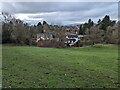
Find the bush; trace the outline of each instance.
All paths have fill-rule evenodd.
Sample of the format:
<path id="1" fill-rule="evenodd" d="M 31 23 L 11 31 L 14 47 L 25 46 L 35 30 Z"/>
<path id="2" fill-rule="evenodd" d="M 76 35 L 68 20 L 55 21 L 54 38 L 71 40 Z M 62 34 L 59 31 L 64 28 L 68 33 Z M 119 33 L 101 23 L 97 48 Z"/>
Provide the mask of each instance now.
<path id="1" fill-rule="evenodd" d="M 50 47 L 63 48 L 65 47 L 65 45 L 58 41 L 54 40 L 39 40 L 37 44 L 37 46 L 42 47 Z"/>
<path id="2" fill-rule="evenodd" d="M 36 40 L 37 39 L 30 39 L 29 41 L 29 45 L 37 45 Z"/>
<path id="3" fill-rule="evenodd" d="M 91 47 L 98 48 L 105 48 L 105 46 L 101 44 L 96 44 Z"/>

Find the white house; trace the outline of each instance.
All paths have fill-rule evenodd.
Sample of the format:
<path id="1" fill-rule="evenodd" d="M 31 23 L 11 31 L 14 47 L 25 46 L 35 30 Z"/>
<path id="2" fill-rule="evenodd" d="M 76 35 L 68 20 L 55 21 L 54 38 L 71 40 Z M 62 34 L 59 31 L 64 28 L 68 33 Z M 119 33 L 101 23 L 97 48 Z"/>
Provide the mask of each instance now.
<path id="1" fill-rule="evenodd" d="M 80 39 L 81 38 L 85 37 L 83 35 L 71 34 L 67 34 L 66 37 L 67 41 L 64 43 L 68 46 L 78 46 Z"/>

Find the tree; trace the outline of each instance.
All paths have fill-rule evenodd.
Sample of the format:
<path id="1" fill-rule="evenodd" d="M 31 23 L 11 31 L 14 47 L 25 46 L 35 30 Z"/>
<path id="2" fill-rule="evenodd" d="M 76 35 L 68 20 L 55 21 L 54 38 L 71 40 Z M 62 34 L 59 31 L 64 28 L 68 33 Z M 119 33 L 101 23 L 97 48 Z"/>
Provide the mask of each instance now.
<path id="1" fill-rule="evenodd" d="M 59 39 L 58 45 L 59 44 L 58 46 L 61 47 L 65 47 L 64 41 L 65 42 L 66 41 L 65 34 L 65 29 L 66 28 L 62 27 L 57 26 L 56 29 L 56 35 Z"/>
<path id="2" fill-rule="evenodd" d="M 12 30 L 13 26 L 12 28 L 13 24 L 12 21 L 14 18 L 9 14 L 5 12 L 2 12 L 3 19 L 2 24 L 2 43 L 9 43 L 13 40 L 11 40 L 11 34 Z"/>
<path id="3" fill-rule="evenodd" d="M 101 23 L 101 19 L 99 19 L 97 23 L 97 25 L 100 25 Z"/>
<path id="4" fill-rule="evenodd" d="M 100 26 L 100 29 L 102 29 L 106 32 L 107 27 L 109 26 L 111 21 L 110 22 L 110 18 L 107 14 L 103 19 Z"/>
<path id="5" fill-rule="evenodd" d="M 110 22 L 110 26 L 114 26 L 116 23 L 115 19 L 114 21 L 112 21 Z"/>
<path id="6" fill-rule="evenodd" d="M 94 22 L 90 19 L 89 18 L 88 23 L 83 23 L 85 24 L 80 25 L 79 30 L 79 34 L 83 35 L 84 33 L 85 35 L 86 30 L 91 28 L 94 24 Z"/>
<path id="7" fill-rule="evenodd" d="M 40 21 L 37 25 L 37 26 L 41 26 L 42 25 Z"/>
<path id="8" fill-rule="evenodd" d="M 45 21 L 43 21 L 43 25 L 47 25 L 47 22 Z"/>
<path id="9" fill-rule="evenodd" d="M 43 26 L 40 21 L 37 25 L 37 33 L 43 33 Z"/>
<path id="10" fill-rule="evenodd" d="M 83 35 L 84 33 L 83 25 L 81 24 L 79 28 L 79 32 L 78 33 L 79 35 Z"/>
<path id="11" fill-rule="evenodd" d="M 90 19 L 88 20 L 88 24 L 87 28 L 90 29 L 94 24 L 94 22 Z"/>
<path id="12" fill-rule="evenodd" d="M 11 41 L 11 31 L 7 28 L 9 28 L 9 24 L 7 24 L 3 23 L 2 30 L 3 28 L 2 33 L 2 43 L 10 43 Z"/>
<path id="13" fill-rule="evenodd" d="M 118 30 L 118 25 L 116 24 L 113 26 L 109 26 L 107 27 L 106 36 L 106 43 L 112 43 L 117 44 L 119 40 L 118 33 L 119 33 Z"/>

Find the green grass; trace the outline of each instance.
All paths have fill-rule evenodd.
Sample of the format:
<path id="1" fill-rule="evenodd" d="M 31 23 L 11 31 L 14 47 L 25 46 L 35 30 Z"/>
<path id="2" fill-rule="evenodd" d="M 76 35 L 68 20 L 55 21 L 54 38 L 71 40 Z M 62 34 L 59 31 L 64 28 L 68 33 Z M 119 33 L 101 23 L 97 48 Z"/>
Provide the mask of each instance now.
<path id="1" fill-rule="evenodd" d="M 99 45 L 90 46 L 75 48 L 66 48 L 62 49 L 56 48 L 44 48 L 28 46 L 9 46 L 3 45 L 2 53 L 3 55 L 3 87 L 12 87 L 14 88 L 19 87 L 23 87 L 30 88 L 28 87 L 39 88 L 76 88 L 76 87 L 80 88 L 89 87 L 89 88 L 94 87 L 98 88 L 101 87 L 112 88 L 117 87 L 118 83 L 118 47 L 115 45 L 107 45 L 97 44 Z"/>

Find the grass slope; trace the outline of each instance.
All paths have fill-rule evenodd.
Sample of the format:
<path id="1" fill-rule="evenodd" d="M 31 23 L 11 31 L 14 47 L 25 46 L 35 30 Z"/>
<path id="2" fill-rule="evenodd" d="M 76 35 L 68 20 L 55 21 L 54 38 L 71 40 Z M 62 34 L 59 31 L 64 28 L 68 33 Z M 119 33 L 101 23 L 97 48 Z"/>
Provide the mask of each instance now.
<path id="1" fill-rule="evenodd" d="M 98 44 L 98 45 L 82 47 L 78 48 L 66 48 L 62 49 L 54 48 L 44 48 L 28 46 L 7 46 L 3 45 L 3 87 L 23 87 L 30 88 L 28 87 L 41 88 L 58 88 L 87 87 L 95 87 L 99 88 L 100 87 L 104 87 L 108 88 L 117 87 L 118 77 L 118 47 L 114 45 L 106 45 Z"/>

